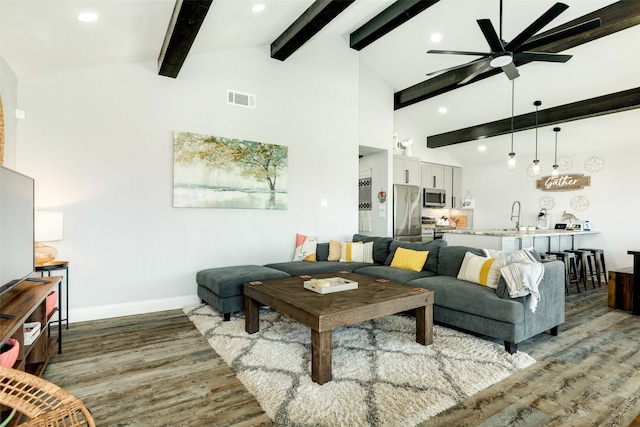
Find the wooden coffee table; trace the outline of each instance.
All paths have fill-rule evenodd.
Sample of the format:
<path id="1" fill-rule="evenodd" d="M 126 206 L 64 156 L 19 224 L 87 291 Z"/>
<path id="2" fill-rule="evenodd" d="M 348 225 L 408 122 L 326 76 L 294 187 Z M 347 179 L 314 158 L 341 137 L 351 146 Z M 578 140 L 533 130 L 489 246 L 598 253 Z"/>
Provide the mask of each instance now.
<path id="1" fill-rule="evenodd" d="M 322 294 L 303 288 L 303 282 L 309 278 L 294 277 L 269 280 L 253 285 L 248 283 L 244 283 L 245 307 L 245 331 L 250 334 L 259 332 L 259 304 L 264 304 L 285 315 L 290 317 L 311 328 L 312 368 L 311 376 L 314 383 L 323 384 L 332 379 L 332 329 L 415 309 L 416 321 L 416 341 L 423 345 L 430 345 L 433 341 L 433 309 L 434 295 L 432 291 L 392 282 L 381 282 L 371 277 L 350 273 L 313 274 L 313 278 L 341 277 L 358 282 L 358 289 Z"/>

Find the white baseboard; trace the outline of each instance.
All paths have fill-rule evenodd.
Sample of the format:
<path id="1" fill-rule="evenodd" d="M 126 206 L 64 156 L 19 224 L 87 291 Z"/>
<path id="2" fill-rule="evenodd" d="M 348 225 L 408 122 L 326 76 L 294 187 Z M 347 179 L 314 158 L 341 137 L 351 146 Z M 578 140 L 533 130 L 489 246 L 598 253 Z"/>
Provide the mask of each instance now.
<path id="1" fill-rule="evenodd" d="M 196 295 L 187 295 L 185 296 L 132 302 L 127 303 L 88 307 L 69 310 L 69 323 L 88 321 L 146 313 L 175 309 L 179 309 L 187 305 L 200 303 L 200 298 Z"/>

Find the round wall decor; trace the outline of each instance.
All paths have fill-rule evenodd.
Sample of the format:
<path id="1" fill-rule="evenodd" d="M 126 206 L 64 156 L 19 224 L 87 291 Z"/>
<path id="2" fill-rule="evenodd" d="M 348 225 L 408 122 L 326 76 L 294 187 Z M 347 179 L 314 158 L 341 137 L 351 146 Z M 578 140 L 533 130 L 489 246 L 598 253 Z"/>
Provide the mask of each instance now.
<path id="1" fill-rule="evenodd" d="M 564 155 L 559 157 L 558 161 L 557 165 L 558 163 L 559 170 L 564 171 L 566 171 L 570 170 L 573 165 L 573 159 L 568 156 Z"/>
<path id="2" fill-rule="evenodd" d="M 585 196 L 579 195 L 580 196 L 575 196 L 570 200 L 570 204 L 571 208 L 577 211 L 582 211 L 586 210 L 589 206 L 589 201 Z"/>
<path id="3" fill-rule="evenodd" d="M 552 209 L 555 205 L 555 200 L 550 196 L 544 196 L 540 198 L 538 203 L 540 208 L 544 208 L 548 210 Z"/>
<path id="4" fill-rule="evenodd" d="M 592 156 L 587 159 L 586 160 L 584 165 L 586 170 L 593 173 L 598 172 L 603 169 L 605 164 L 604 159 L 598 156 Z"/>

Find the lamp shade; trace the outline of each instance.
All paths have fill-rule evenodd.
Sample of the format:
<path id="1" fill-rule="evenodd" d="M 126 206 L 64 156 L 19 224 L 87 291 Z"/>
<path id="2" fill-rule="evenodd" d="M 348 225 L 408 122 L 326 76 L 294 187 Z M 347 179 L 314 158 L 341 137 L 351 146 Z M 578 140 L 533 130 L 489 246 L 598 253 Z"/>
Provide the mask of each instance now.
<path id="1" fill-rule="evenodd" d="M 55 212 L 35 211 L 35 242 L 41 242 L 54 241 L 63 239 L 63 214 L 60 212 Z"/>

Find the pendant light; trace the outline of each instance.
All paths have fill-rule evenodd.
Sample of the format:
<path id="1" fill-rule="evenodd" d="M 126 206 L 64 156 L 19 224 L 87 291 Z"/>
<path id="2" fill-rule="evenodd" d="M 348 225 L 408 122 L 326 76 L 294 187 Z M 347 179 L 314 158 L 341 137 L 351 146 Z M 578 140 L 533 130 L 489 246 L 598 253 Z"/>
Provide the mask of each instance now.
<path id="1" fill-rule="evenodd" d="M 509 153 L 508 168 L 512 170 L 516 168 L 516 161 L 514 149 L 513 145 L 514 137 L 514 80 L 511 80 L 512 86 L 511 108 L 512 112 L 511 117 L 511 152 Z"/>
<path id="2" fill-rule="evenodd" d="M 554 161 L 552 175 L 553 176 L 555 177 L 559 175 L 559 167 L 557 163 L 557 143 L 558 133 L 561 129 L 560 127 L 556 127 L 552 129 L 555 133 L 555 142 L 554 157 Z"/>
<path id="3" fill-rule="evenodd" d="M 541 101 L 537 100 L 533 103 L 536 108 L 535 121 L 536 119 L 535 128 L 535 158 L 533 161 L 532 172 L 537 176 L 540 172 L 540 167 L 538 157 L 538 108 L 541 104 Z"/>

